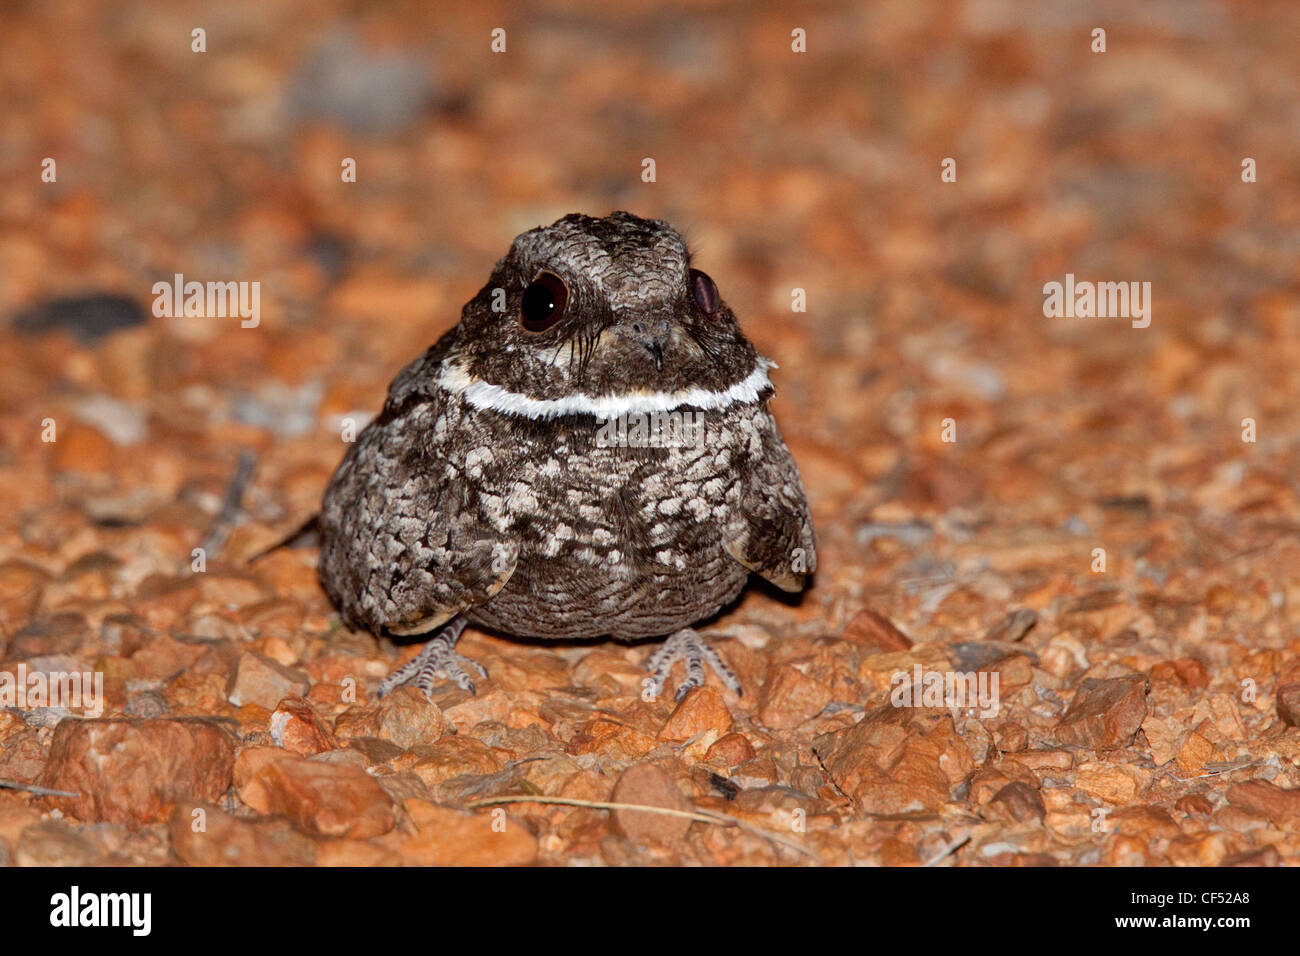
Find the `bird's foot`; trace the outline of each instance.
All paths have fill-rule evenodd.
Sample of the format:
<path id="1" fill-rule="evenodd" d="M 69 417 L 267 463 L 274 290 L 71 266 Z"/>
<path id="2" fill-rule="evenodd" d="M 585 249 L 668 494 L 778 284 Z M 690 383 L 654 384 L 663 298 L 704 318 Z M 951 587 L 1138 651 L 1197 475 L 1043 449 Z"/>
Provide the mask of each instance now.
<path id="1" fill-rule="evenodd" d="M 681 660 L 686 666 L 686 678 L 676 691 L 675 698 L 679 702 L 691 689 L 703 685 L 705 678 L 704 663 L 708 664 L 727 687 L 740 696 L 742 691 L 740 682 L 714 649 L 704 642 L 698 633 L 690 628 L 685 628 L 671 635 L 649 659 L 648 666 L 651 673 L 646 680 L 647 695 L 653 700 L 661 695 L 674 663 Z"/>
<path id="2" fill-rule="evenodd" d="M 454 646 L 467 624 L 464 618 L 456 618 L 431 639 L 415 658 L 388 676 L 381 684 L 378 690 L 378 697 L 383 698 L 400 686 L 411 682 L 422 691 L 426 697 L 430 695 L 438 677 L 444 677 L 472 694 L 475 693 L 475 686 L 465 667 L 474 668 L 484 679 L 488 676 L 486 670 L 474 660 L 464 657 L 455 651 Z"/>

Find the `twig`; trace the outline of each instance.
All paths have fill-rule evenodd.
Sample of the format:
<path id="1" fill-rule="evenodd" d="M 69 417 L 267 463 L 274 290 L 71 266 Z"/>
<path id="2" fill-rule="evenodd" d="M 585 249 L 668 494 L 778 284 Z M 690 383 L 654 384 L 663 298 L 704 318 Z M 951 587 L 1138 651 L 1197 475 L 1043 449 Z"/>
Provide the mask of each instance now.
<path id="1" fill-rule="evenodd" d="M 293 530 L 280 538 L 274 543 L 264 548 L 249 558 L 246 563 L 250 565 L 260 560 L 269 554 L 283 547 L 292 545 L 312 532 L 318 531 L 319 513 L 313 515 L 300 524 Z"/>
<path id="2" fill-rule="evenodd" d="M 465 806 L 472 809 L 496 804 L 511 803 L 531 803 L 560 805 L 609 810 L 623 810 L 652 813 L 722 826 L 733 826 L 807 856 L 821 865 L 823 861 L 818 855 L 795 841 L 740 820 L 726 814 L 702 810 L 686 811 L 657 806 L 586 800 L 577 798 L 531 796 L 500 796 L 468 802 Z"/>
<path id="3" fill-rule="evenodd" d="M 951 842 L 938 853 L 923 864 L 923 867 L 933 867 L 951 855 L 964 846 L 971 840 L 971 836 L 968 834 Z"/>
<path id="4" fill-rule="evenodd" d="M 27 784 L 17 781 L 0 779 L 0 789 L 9 789 L 29 792 L 39 796 L 56 796 L 74 798 L 81 797 L 80 793 L 47 788 L 32 784 Z"/>
<path id="5" fill-rule="evenodd" d="M 226 540 L 238 519 L 244 494 L 251 480 L 256 461 L 256 454 L 248 449 L 241 449 L 239 455 L 235 473 L 229 485 L 215 521 L 203 539 L 200 545 L 207 557 L 213 557 Z"/>
<path id="6" fill-rule="evenodd" d="M 1207 772 L 1186 777 L 1181 777 L 1168 770 L 1168 774 L 1171 779 L 1180 782 L 1188 782 L 1192 780 L 1228 773 L 1265 763 L 1263 760 L 1257 759 L 1235 764 L 1224 764 L 1208 763 L 1203 766 L 1207 767 Z"/>

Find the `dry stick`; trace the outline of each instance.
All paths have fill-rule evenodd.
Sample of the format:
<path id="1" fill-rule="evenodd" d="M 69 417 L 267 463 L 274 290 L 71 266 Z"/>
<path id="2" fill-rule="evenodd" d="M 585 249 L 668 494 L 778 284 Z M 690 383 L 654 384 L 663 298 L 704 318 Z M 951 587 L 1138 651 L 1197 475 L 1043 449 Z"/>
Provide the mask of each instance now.
<path id="1" fill-rule="evenodd" d="M 610 810 L 624 810 L 653 813 L 723 826 L 733 826 L 808 856 L 820 864 L 824 863 L 818 855 L 795 841 L 724 814 L 700 810 L 686 811 L 650 805 L 631 804 L 573 798 L 532 796 L 501 796 L 473 801 L 464 806 L 472 809 L 501 803 L 526 803 L 551 804 Z"/>
<path id="2" fill-rule="evenodd" d="M 952 841 L 935 855 L 923 864 L 923 868 L 933 867 L 954 853 L 971 840 L 971 836 L 968 834 Z"/>
<path id="3" fill-rule="evenodd" d="M 1253 760 L 1242 763 L 1227 765 L 1220 765 L 1213 763 L 1203 765 L 1207 768 L 1218 768 L 1210 769 L 1205 773 L 1184 777 L 1179 777 L 1171 771 L 1167 772 L 1170 778 L 1179 782 L 1188 782 L 1192 780 L 1234 772 L 1264 763 L 1264 760 Z"/>
<path id="4" fill-rule="evenodd" d="M 9 789 L 29 792 L 39 796 L 55 796 L 75 798 L 80 797 L 81 793 L 57 790 L 10 780 L 0 779 L 0 789 Z"/>
<path id="5" fill-rule="evenodd" d="M 318 530 L 319 512 L 308 518 L 289 533 L 247 559 L 246 564 L 252 565 L 274 551 L 294 543 L 310 532 Z"/>
<path id="6" fill-rule="evenodd" d="M 212 557 L 225 542 L 235 524 L 240 512 L 244 494 L 250 482 L 256 462 L 256 454 L 248 449 L 241 449 L 239 455 L 235 473 L 228 488 L 215 521 L 203 539 L 200 545 L 207 557 Z"/>

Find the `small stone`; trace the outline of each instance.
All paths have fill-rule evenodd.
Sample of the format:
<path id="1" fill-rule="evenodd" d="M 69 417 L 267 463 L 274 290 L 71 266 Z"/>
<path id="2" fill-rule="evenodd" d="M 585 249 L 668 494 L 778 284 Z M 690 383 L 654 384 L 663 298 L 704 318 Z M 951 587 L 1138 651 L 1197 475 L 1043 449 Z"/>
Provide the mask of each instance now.
<path id="1" fill-rule="evenodd" d="M 284 749 L 306 756 L 337 749 L 341 746 L 334 733 L 326 722 L 303 697 L 290 697 L 282 700 L 270 717 L 269 730 L 273 742 Z"/>
<path id="2" fill-rule="evenodd" d="M 86 641 L 91 638 L 89 628 L 84 616 L 77 613 L 59 613 L 33 620 L 14 635 L 7 649 L 7 656 L 27 659 L 29 673 L 32 668 L 32 659 L 47 658 L 56 655 L 75 655 Z"/>
<path id="3" fill-rule="evenodd" d="M 1150 674 L 1151 680 L 1170 680 L 1177 681 L 1187 687 L 1194 689 L 1208 687 L 1210 680 L 1208 670 L 1202 662 L 1193 658 L 1182 658 L 1170 661 L 1162 661 L 1152 667 Z"/>
<path id="4" fill-rule="evenodd" d="M 1048 810 L 1043 821 L 1048 830 L 1057 837 L 1069 843 L 1075 843 L 1093 836 L 1093 817 L 1088 808 L 1081 805 L 1070 805 L 1058 809 Z"/>
<path id="5" fill-rule="evenodd" d="M 388 833 L 396 824 L 396 815 L 392 801 L 377 781 L 358 766 L 312 760 L 293 754 L 267 748 L 252 748 L 241 753 L 235 768 L 235 780 L 241 799 L 262 814 L 287 816 L 303 832 L 325 836 L 363 839 Z"/>
<path id="6" fill-rule="evenodd" d="M 740 733 L 728 733 L 716 740 L 708 749 L 705 754 L 705 761 L 721 761 L 726 767 L 736 767 L 755 757 L 755 751 L 749 740 Z"/>
<path id="7" fill-rule="evenodd" d="M 227 607 L 243 607 L 260 603 L 267 597 L 267 584 L 260 579 L 246 574 L 208 572 L 197 576 L 200 595 L 212 604 Z"/>
<path id="8" fill-rule="evenodd" d="M 40 821 L 41 815 L 25 803 L 24 798 L 15 791 L 0 790 L 0 846 L 15 843 L 26 828 Z"/>
<path id="9" fill-rule="evenodd" d="M 1034 626 L 1037 622 L 1038 618 L 1037 612 L 1030 608 L 1021 608 L 1008 614 L 990 628 L 985 634 L 983 640 L 993 642 L 1014 643 L 1020 641 Z"/>
<path id="10" fill-rule="evenodd" d="M 403 842 L 399 851 L 406 862 L 421 866 L 524 866 L 535 862 L 538 852 L 537 839 L 523 823 L 507 815 L 503 808 L 487 808 L 473 813 L 460 811 L 421 800 L 410 799 L 404 805 L 418 833 Z"/>
<path id="11" fill-rule="evenodd" d="M 658 745 L 657 739 L 620 720 L 608 718 L 597 718 L 582 725 L 568 743 L 569 753 L 575 756 L 589 753 L 615 757 L 630 762 L 636 761 Z"/>
<path id="12" fill-rule="evenodd" d="M 166 680 L 193 665 L 204 653 L 203 645 L 185 644 L 164 633 L 144 640 L 143 644 L 129 653 L 136 678 L 146 680 Z"/>
<path id="13" fill-rule="evenodd" d="M 433 697 L 436 704 L 440 707 L 447 722 L 447 729 L 472 727 L 485 721 L 507 722 L 517 706 L 516 695 L 507 693 L 502 687 L 486 691 L 481 689 L 474 696 L 448 681 L 434 688 Z"/>
<path id="14" fill-rule="evenodd" d="M 505 764 L 499 752 L 476 738 L 460 735 L 446 737 L 433 743 L 419 745 L 411 752 L 419 757 L 410 769 L 430 788 L 458 776 L 491 774 L 501 770 Z"/>
<path id="15" fill-rule="evenodd" d="M 1281 865 L 1282 859 L 1277 849 L 1273 846 L 1266 846 L 1258 849 L 1245 851 L 1225 857 L 1219 865 L 1226 867 L 1276 867 Z"/>
<path id="16" fill-rule="evenodd" d="M 973 775 L 970 781 L 969 798 L 972 805 L 977 807 L 987 805 L 997 793 L 1009 783 L 1016 782 L 1028 783 L 1037 789 L 1037 781 L 1033 775 L 1016 768 L 999 764 L 984 766 Z M 1015 773 L 1014 780 L 1006 774 L 1002 770 L 1009 770 Z"/>
<path id="17" fill-rule="evenodd" d="M 1290 683 L 1278 688 L 1276 693 L 1277 709 L 1278 715 L 1286 725 L 1291 727 L 1300 726 L 1300 683 Z"/>
<path id="18" fill-rule="evenodd" d="M 820 714 L 833 697 L 831 689 L 824 684 L 802 673 L 797 667 L 787 665 L 777 667 L 765 685 L 760 698 L 757 716 L 758 720 L 767 727 L 780 730 L 791 729 Z"/>
<path id="19" fill-rule="evenodd" d="M 1029 685 L 1033 679 L 1033 662 L 1023 653 L 1009 653 L 998 657 L 978 668 L 979 671 L 997 675 L 997 700 L 1009 699 L 1018 690 Z M 977 679 L 992 685 L 993 678 L 984 678 L 977 675 Z M 978 706 L 970 701 L 968 696 L 967 707 Z"/>
<path id="20" fill-rule="evenodd" d="M 1212 742 L 1197 732 L 1189 732 L 1175 759 L 1178 767 L 1183 775 L 1193 775 L 1201 773 L 1204 769 L 1206 764 L 1214 757 L 1215 747 Z"/>
<path id="21" fill-rule="evenodd" d="M 32 825 L 24 830 L 15 848 L 14 861 L 18 866 L 88 866 L 100 862 L 105 852 L 85 835 L 60 821 L 51 820 Z"/>
<path id="22" fill-rule="evenodd" d="M 889 653 L 907 650 L 914 643 L 885 616 L 869 608 L 858 612 L 848 623 L 841 633 L 840 638 L 862 647 L 869 653 Z"/>
<path id="23" fill-rule="evenodd" d="M 136 445 L 147 437 L 148 423 L 147 410 L 143 404 L 123 401 L 113 396 L 101 393 L 82 396 L 72 407 L 72 412 L 78 420 L 91 425 L 103 433 L 117 445 Z"/>
<path id="24" fill-rule="evenodd" d="M 305 866 L 314 863 L 315 849 L 312 840 L 295 830 L 284 820 L 253 821 L 238 819 L 209 804 L 178 803 L 168 823 L 173 851 L 181 861 L 191 866 Z"/>
<path id="25" fill-rule="evenodd" d="M 1019 724 L 1008 722 L 998 728 L 995 735 L 995 739 L 999 750 L 1005 753 L 1019 752 L 1025 750 L 1028 745 L 1028 734 L 1025 728 Z"/>
<path id="26" fill-rule="evenodd" d="M 47 764 L 48 759 L 46 749 L 41 740 L 40 732 L 36 729 L 18 731 L 9 735 L 0 742 L 0 779 L 11 779 L 26 783 L 33 782 L 41 775 Z"/>
<path id="27" fill-rule="evenodd" d="M 307 674 L 291 669 L 251 650 L 242 654 L 227 688 L 227 699 L 236 706 L 255 704 L 272 712 L 285 697 L 304 697 L 311 683 Z"/>
<path id="28" fill-rule="evenodd" d="M 226 695 L 229 682 L 227 678 L 219 674 L 192 671 L 180 673 L 166 685 L 163 691 L 165 701 L 172 711 L 210 713 L 224 713 L 227 705 Z"/>
<path id="29" fill-rule="evenodd" d="M 390 741 L 405 750 L 420 744 L 436 742 L 447 730 L 447 721 L 441 709 L 415 687 L 400 687 L 379 702 L 367 706 L 350 708 L 335 721 L 335 731 L 344 742 L 357 737 L 376 737 Z"/>
<path id="30" fill-rule="evenodd" d="M 1104 588 L 1082 596 L 1065 612 L 1064 619 L 1073 626 L 1091 629 L 1100 636 L 1107 636 L 1117 633 L 1131 622 L 1136 613 L 1127 596 L 1118 588 Z"/>
<path id="31" fill-rule="evenodd" d="M 720 735 L 726 733 L 732 723 L 732 717 L 721 694 L 709 685 L 693 689 L 679 702 L 658 735 L 659 739 L 671 741 L 685 741 L 710 730 Z"/>
<path id="32" fill-rule="evenodd" d="M 12 327 L 17 331 L 30 335 L 39 335 L 57 331 L 67 331 L 83 343 L 91 343 L 112 332 L 145 323 L 148 317 L 144 308 L 134 299 L 112 294 L 100 293 L 94 295 L 57 298 L 41 303 L 15 317 Z"/>
<path id="33" fill-rule="evenodd" d="M 1208 817 L 1213 811 L 1213 805 L 1205 794 L 1198 793 L 1185 795 L 1176 801 L 1175 808 L 1189 815 Z"/>
<path id="34" fill-rule="evenodd" d="M 1205 603 L 1206 609 L 1215 614 L 1223 615 L 1228 613 L 1238 605 L 1238 596 L 1231 587 L 1221 583 L 1216 583 L 1207 590 L 1205 597 Z"/>
<path id="35" fill-rule="evenodd" d="M 774 761 L 769 757 L 756 757 L 735 767 L 731 777 L 731 782 L 743 788 L 762 788 L 776 784 L 780 778 L 780 773 Z"/>
<path id="36" fill-rule="evenodd" d="M 235 740 L 222 726 L 204 720 L 126 719 L 67 720 L 62 721 L 55 729 L 48 762 L 40 782 L 46 787 L 80 793 L 79 798 L 50 797 L 56 807 L 82 821 L 123 823 L 130 826 L 167 820 L 175 803 L 181 800 L 215 802 L 231 785 Z"/>
<path id="37" fill-rule="evenodd" d="M 79 421 L 59 430 L 58 439 L 54 444 L 53 469 L 61 473 L 107 474 L 114 470 L 115 455 L 113 442 L 96 429 Z"/>
<path id="38" fill-rule="evenodd" d="M 1089 678 L 1081 682 L 1074 698 L 1056 730 L 1056 736 L 1064 745 L 1097 750 L 1111 750 L 1130 743 L 1147 715 L 1147 680 L 1142 674 L 1124 677 L 1101 680 Z"/>
<path id="39" fill-rule="evenodd" d="M 157 718 L 165 716 L 169 709 L 166 699 L 159 690 L 148 689 L 130 695 L 125 706 L 125 711 L 128 716 L 138 718 Z"/>
<path id="40" fill-rule="evenodd" d="M 432 790 L 412 771 L 395 772 L 388 768 L 378 768 L 373 773 L 374 779 L 379 783 L 395 804 L 400 805 L 409 799 L 430 799 Z M 482 795 L 485 790 L 467 786 L 466 792 L 460 799 L 446 802 L 459 804 Z M 485 778 L 475 778 L 480 781 Z M 501 778 L 491 778 L 497 781 Z"/>
<path id="41" fill-rule="evenodd" d="M 1276 823 L 1300 816 L 1300 789 L 1285 789 L 1264 780 L 1253 780 L 1230 786 L 1226 792 L 1226 796 L 1230 804 L 1261 814 Z"/>
<path id="42" fill-rule="evenodd" d="M 1300 682 L 1300 656 L 1289 656 L 1281 659 L 1274 665 L 1277 671 L 1277 686 L 1281 687 L 1293 683 Z"/>
<path id="43" fill-rule="evenodd" d="M 1074 783 L 1081 790 L 1093 797 L 1115 805 L 1126 805 L 1134 800 L 1145 781 L 1140 773 L 1124 765 L 1098 762 L 1082 763 L 1076 770 Z"/>
<path id="44" fill-rule="evenodd" d="M 887 703 L 869 712 L 855 726 L 814 738 L 813 749 L 838 787 L 866 813 L 889 814 L 936 809 L 948 801 L 953 786 L 969 778 L 974 771 L 974 758 L 947 713 L 936 709 L 895 707 Z"/>
<path id="45" fill-rule="evenodd" d="M 365 759 L 367 767 L 384 766 L 401 757 L 406 751 L 389 741 L 376 737 L 356 737 L 347 742 L 347 746 L 362 754 Z"/>
<path id="46" fill-rule="evenodd" d="M 1109 832 L 1131 836 L 1136 836 L 1145 840 L 1168 839 L 1180 836 L 1182 832 L 1167 811 L 1159 807 L 1142 805 L 1123 807 L 1109 815 Z"/>
<path id="47" fill-rule="evenodd" d="M 1147 740 L 1153 763 L 1160 766 L 1176 758 L 1180 748 L 1185 728 L 1181 722 L 1172 717 L 1162 718 L 1152 714 L 1144 719 L 1141 729 Z"/>
<path id="48" fill-rule="evenodd" d="M 21 732 L 27 725 L 25 720 L 18 714 L 8 709 L 0 708 L 0 740 L 7 739 L 12 735 Z"/>
<path id="49" fill-rule="evenodd" d="M 1148 841 L 1140 837 L 1128 835 L 1117 835 L 1105 846 L 1103 861 L 1105 865 L 1114 866 L 1142 866 L 1148 864 Z"/>
<path id="50" fill-rule="evenodd" d="M 1023 782 L 1012 782 L 1001 788 L 990 802 L 990 808 L 1007 823 L 1023 823 L 1031 821 L 1041 821 L 1047 812 L 1037 788 Z"/>
<path id="51" fill-rule="evenodd" d="M 11 628 L 22 627 L 40 606 L 44 591 L 50 579 L 49 573 L 37 566 L 16 560 L 6 560 L 0 564 L 0 614 L 4 615 L 3 619 L 9 621 Z"/>
<path id="52" fill-rule="evenodd" d="M 550 795 L 559 794 L 569 782 L 584 772 L 576 761 L 565 755 L 558 755 L 551 757 L 543 757 L 532 759 L 521 766 L 523 778 L 533 791 Z"/>
<path id="53" fill-rule="evenodd" d="M 337 123 L 355 135 L 394 133 L 410 126 L 436 95 L 427 59 L 405 50 L 372 48 L 358 33 L 344 29 L 328 34 L 290 79 L 286 101 L 291 117 L 300 121 Z"/>
<path id="54" fill-rule="evenodd" d="M 1225 832 L 1203 833 L 1202 834 L 1178 841 L 1168 847 L 1166 854 L 1171 863 L 1175 865 L 1187 865 L 1212 867 L 1220 865 L 1228 854 L 1229 838 Z"/>
<path id="55" fill-rule="evenodd" d="M 880 849 L 880 859 L 882 864 L 889 867 L 916 866 L 922 862 L 918 853 L 916 845 L 910 842 L 891 837 L 882 843 Z"/>
<path id="56" fill-rule="evenodd" d="M 1200 714 L 1207 713 L 1212 725 L 1205 728 L 1197 727 L 1218 743 L 1225 741 L 1239 741 L 1246 738 L 1247 732 L 1242 720 L 1241 702 L 1235 694 L 1218 693 L 1207 698 L 1196 708 L 1198 716 L 1194 718 L 1193 723 L 1200 724 Z"/>
<path id="57" fill-rule="evenodd" d="M 641 763 L 630 767 L 621 775 L 613 791 L 612 802 L 617 803 L 652 806 L 681 811 L 690 811 L 690 804 L 667 773 L 653 764 Z M 653 844 L 668 847 L 680 844 L 685 838 L 692 820 L 671 815 L 629 810 L 614 810 L 612 817 L 613 828 L 619 833 L 637 845 Z"/>
<path id="58" fill-rule="evenodd" d="M 387 848 L 378 846 L 371 842 L 351 839 L 334 839 L 320 842 L 316 849 L 315 862 L 317 866 L 329 868 L 344 867 L 383 867 L 400 866 L 402 862 L 400 855 Z"/>

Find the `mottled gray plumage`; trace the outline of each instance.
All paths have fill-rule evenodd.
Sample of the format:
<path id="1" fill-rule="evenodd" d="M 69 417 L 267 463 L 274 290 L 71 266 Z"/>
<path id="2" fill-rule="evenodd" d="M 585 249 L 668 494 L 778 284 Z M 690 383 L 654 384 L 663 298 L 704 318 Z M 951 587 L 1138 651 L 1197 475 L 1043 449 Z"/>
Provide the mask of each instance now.
<path id="1" fill-rule="evenodd" d="M 324 497 L 320 578 L 348 623 L 378 633 L 425 634 L 456 618 L 511 635 L 553 639 L 666 637 L 712 615 L 739 595 L 751 570 L 794 592 L 815 569 L 813 531 L 799 474 L 768 410 L 767 361 L 758 356 L 710 281 L 697 278 L 684 242 L 669 225 L 620 212 L 603 219 L 572 215 L 519 236 L 478 295 L 465 306 L 460 323 L 395 378 L 383 411 L 349 448 Z M 700 416 L 690 440 L 610 447 L 602 426 L 615 412 L 650 408 Z M 544 331 L 529 331 L 520 320 L 525 291 L 543 272 L 560 279 L 566 299 Z M 453 628 L 435 662 L 424 667 L 464 676 L 444 659 L 460 630 Z M 684 653 L 699 663 L 699 645 Z"/>

